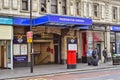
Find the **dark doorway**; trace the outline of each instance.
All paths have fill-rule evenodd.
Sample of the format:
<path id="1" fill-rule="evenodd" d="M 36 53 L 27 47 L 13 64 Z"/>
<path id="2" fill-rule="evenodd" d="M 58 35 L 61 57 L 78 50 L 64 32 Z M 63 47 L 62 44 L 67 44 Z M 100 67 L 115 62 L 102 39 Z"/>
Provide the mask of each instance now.
<path id="1" fill-rule="evenodd" d="M 1 67 L 3 70 L 4 66 L 4 46 L 1 46 Z"/>
<path id="2" fill-rule="evenodd" d="M 61 36 L 56 34 L 54 34 L 54 54 L 55 52 L 54 57 L 54 62 L 57 64 L 61 63 L 61 45 L 60 47 L 61 43 Z"/>
<path id="3" fill-rule="evenodd" d="M 101 59 L 101 44 L 97 44 L 97 48 L 98 52 L 99 60 Z"/>
<path id="4" fill-rule="evenodd" d="M 54 45 L 55 56 L 54 60 L 57 65 L 59 63 L 59 59 L 58 61 L 59 58 L 58 55 L 59 51 L 58 53 L 59 49 L 57 48 L 59 48 L 58 45 Z"/>

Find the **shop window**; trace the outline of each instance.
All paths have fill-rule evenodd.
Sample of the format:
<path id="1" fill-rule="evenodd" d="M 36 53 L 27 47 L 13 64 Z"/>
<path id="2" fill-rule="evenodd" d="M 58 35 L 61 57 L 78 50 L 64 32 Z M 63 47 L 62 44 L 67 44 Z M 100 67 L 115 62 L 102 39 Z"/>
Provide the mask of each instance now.
<path id="1" fill-rule="evenodd" d="M 28 0 L 22 0 L 22 10 L 28 11 Z"/>
<path id="2" fill-rule="evenodd" d="M 11 63 L 11 45 L 10 41 L 7 41 L 7 48 L 8 58 L 7 62 L 8 60 L 8 63 Z"/>
<path id="3" fill-rule="evenodd" d="M 99 4 L 95 3 L 93 5 L 93 15 L 95 19 L 99 17 Z"/>
<path id="4" fill-rule="evenodd" d="M 116 40 L 115 38 L 116 44 L 116 53 L 119 54 L 120 54 L 120 33 L 118 32 L 116 32 Z"/>
<path id="5" fill-rule="evenodd" d="M 27 44 L 14 44 L 14 55 L 27 55 Z"/>
<path id="6" fill-rule="evenodd" d="M 41 12 L 46 12 L 46 0 L 41 0 Z"/>
<path id="7" fill-rule="evenodd" d="M 112 10 L 112 17 L 113 21 L 116 21 L 117 19 L 117 7 L 113 7 Z"/>
<path id="8" fill-rule="evenodd" d="M 57 0 L 51 0 L 51 13 L 52 13 L 56 14 L 57 12 Z"/>
<path id="9" fill-rule="evenodd" d="M 66 0 L 62 0 L 62 14 L 65 15 L 66 13 Z"/>
<path id="10" fill-rule="evenodd" d="M 10 4 L 9 6 L 10 2 L 9 0 L 3 0 L 3 8 L 9 8 Z"/>

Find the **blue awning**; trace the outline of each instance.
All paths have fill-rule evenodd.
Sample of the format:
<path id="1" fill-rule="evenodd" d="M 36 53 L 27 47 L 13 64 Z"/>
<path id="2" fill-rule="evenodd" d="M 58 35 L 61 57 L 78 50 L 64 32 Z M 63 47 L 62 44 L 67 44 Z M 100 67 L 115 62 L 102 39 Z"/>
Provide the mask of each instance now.
<path id="1" fill-rule="evenodd" d="M 7 17 L 0 17 L 0 24 L 4 24 L 13 25 L 13 18 Z"/>
<path id="2" fill-rule="evenodd" d="M 49 14 L 38 18 L 35 18 L 33 21 L 35 26 L 36 25 L 48 25 L 61 26 L 68 26 L 81 25 L 92 25 L 92 19 L 90 18 L 84 18 L 76 17 L 68 16 L 54 15 Z"/>
<path id="3" fill-rule="evenodd" d="M 13 24 L 15 25 L 26 26 L 30 26 L 30 19 L 29 18 L 25 18 L 15 17 L 13 19 Z"/>
<path id="4" fill-rule="evenodd" d="M 85 26 L 92 25 L 92 19 L 90 18 L 84 18 L 76 17 L 68 16 L 56 15 L 49 14 L 36 18 L 32 19 L 33 23 L 33 26 L 43 25 L 52 26 L 62 26 L 60 27 L 64 26 L 62 27 L 69 26 L 83 26 L 87 25 Z M 30 26 L 30 20 L 31 19 L 27 18 L 14 17 L 14 19 L 13 24 L 16 25 Z"/>
<path id="5" fill-rule="evenodd" d="M 109 30 L 114 31 L 120 31 L 120 26 L 111 26 L 111 29 Z"/>

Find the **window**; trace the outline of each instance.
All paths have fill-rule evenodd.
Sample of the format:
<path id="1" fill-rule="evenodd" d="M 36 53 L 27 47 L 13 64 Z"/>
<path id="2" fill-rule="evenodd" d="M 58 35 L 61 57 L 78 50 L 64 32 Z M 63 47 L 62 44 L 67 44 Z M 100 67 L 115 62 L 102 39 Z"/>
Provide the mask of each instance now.
<path id="1" fill-rule="evenodd" d="M 51 13 L 57 13 L 57 0 L 51 0 Z"/>
<path id="2" fill-rule="evenodd" d="M 63 15 L 66 14 L 66 0 L 62 0 L 62 13 Z"/>
<path id="3" fill-rule="evenodd" d="M 88 4 L 89 8 L 88 6 L 89 10 L 88 8 L 89 13 L 89 17 L 92 17 L 92 7 L 91 3 Z"/>
<path id="4" fill-rule="evenodd" d="M 93 4 L 93 10 L 94 10 L 93 14 L 95 18 L 99 16 L 98 14 L 99 10 L 99 4 L 95 3 L 97 4 Z"/>
<path id="5" fill-rule="evenodd" d="M 101 18 L 103 18 L 104 20 L 105 16 L 105 5 L 102 5 L 101 8 Z"/>
<path id="6" fill-rule="evenodd" d="M 5 8 L 9 8 L 9 0 L 3 0 L 3 7 Z"/>
<path id="7" fill-rule="evenodd" d="M 83 12 L 84 16 L 87 16 L 87 3 L 85 1 L 83 5 L 84 7 L 84 14 Z"/>
<path id="8" fill-rule="evenodd" d="M 75 1 L 71 0 L 70 3 L 70 14 L 73 15 L 75 14 L 74 2 Z"/>
<path id="9" fill-rule="evenodd" d="M 22 10 L 28 10 L 28 0 L 22 0 Z"/>
<path id="10" fill-rule="evenodd" d="M 79 4 L 79 2 L 76 2 L 76 13 L 78 16 L 80 12 L 79 11 L 79 7 L 80 9 Z"/>
<path id="11" fill-rule="evenodd" d="M 18 9 L 18 0 L 12 0 L 12 8 L 14 9 Z"/>
<path id="12" fill-rule="evenodd" d="M 38 0 L 33 0 L 32 5 L 32 11 L 36 12 L 37 10 L 38 12 Z"/>
<path id="13" fill-rule="evenodd" d="M 41 12 L 46 12 L 46 0 L 41 0 Z"/>
<path id="14" fill-rule="evenodd" d="M 113 7 L 112 11 L 113 15 L 112 13 L 112 19 L 115 20 L 117 19 L 117 7 Z"/>

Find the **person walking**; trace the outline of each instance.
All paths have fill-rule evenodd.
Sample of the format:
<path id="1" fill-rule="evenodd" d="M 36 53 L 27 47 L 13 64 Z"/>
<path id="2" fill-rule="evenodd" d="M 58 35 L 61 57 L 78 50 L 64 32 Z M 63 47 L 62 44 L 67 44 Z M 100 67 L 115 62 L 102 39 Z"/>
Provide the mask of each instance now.
<path id="1" fill-rule="evenodd" d="M 106 63 L 107 59 L 107 52 L 106 47 L 103 51 L 104 63 Z"/>
<path id="2" fill-rule="evenodd" d="M 88 65 L 92 65 L 92 50 L 93 52 L 92 48 L 89 48 L 88 52 L 87 53 L 87 61 Z"/>
<path id="3" fill-rule="evenodd" d="M 98 52 L 96 47 L 92 52 L 93 61 L 92 62 L 93 66 L 98 66 Z"/>

